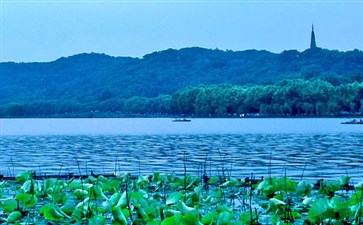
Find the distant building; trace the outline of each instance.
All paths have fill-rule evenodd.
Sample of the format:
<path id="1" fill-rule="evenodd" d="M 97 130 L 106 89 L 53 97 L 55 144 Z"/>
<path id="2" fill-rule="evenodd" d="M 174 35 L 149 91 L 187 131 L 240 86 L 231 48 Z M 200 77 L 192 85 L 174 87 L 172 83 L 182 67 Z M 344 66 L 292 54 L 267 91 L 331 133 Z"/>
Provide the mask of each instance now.
<path id="1" fill-rule="evenodd" d="M 315 37 L 314 28 L 312 24 L 311 40 L 310 45 L 310 49 L 316 49 L 317 47 Z"/>

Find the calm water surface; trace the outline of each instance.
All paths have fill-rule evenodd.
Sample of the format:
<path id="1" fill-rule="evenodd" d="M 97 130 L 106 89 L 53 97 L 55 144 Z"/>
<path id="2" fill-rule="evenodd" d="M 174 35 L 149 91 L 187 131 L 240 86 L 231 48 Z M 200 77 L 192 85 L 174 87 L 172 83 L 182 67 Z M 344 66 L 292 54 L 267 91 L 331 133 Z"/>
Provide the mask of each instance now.
<path id="1" fill-rule="evenodd" d="M 208 174 L 232 173 L 233 176 L 243 177 L 250 176 L 251 172 L 256 176 L 267 176 L 270 164 L 272 174 L 279 176 L 284 174 L 285 169 L 288 176 L 299 179 L 303 173 L 305 178 L 336 178 L 347 173 L 357 181 L 363 180 L 363 125 L 345 125 L 339 124 L 345 119 L 194 119 L 189 123 L 174 123 L 168 118 L 163 119 L 0 119 L 0 174 L 10 175 L 25 169 L 35 170 L 39 173 L 57 174 L 61 168 L 64 173 L 70 172 L 79 173 L 76 161 L 77 157 L 83 173 L 121 173 L 127 171 L 137 174 L 151 173 L 153 171 L 183 173 L 183 157 L 185 152 L 187 159 L 186 163 L 188 172 L 196 174 L 204 170 Z"/>

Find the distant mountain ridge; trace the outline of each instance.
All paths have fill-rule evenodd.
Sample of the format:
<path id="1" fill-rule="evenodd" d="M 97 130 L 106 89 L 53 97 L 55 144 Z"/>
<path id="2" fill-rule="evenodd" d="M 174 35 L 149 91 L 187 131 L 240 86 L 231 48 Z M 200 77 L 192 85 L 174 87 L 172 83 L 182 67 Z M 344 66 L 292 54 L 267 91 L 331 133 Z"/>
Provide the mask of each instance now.
<path id="1" fill-rule="evenodd" d="M 193 86 L 225 83 L 232 84 L 265 84 L 274 83 L 285 79 L 298 78 L 310 79 L 315 78 L 320 78 L 328 80 L 333 84 L 363 80 L 363 51 L 357 50 L 342 52 L 323 49 L 306 50 L 302 52 L 290 50 L 277 54 L 266 51 L 249 50 L 243 51 L 223 51 L 193 47 L 178 50 L 170 49 L 145 55 L 143 58 L 120 57 L 114 57 L 103 54 L 91 53 L 85 53 L 61 58 L 51 62 L 37 63 L 1 63 L 0 105 L 12 103 L 53 100 L 62 101 L 90 102 L 101 101 L 116 98 L 128 98 L 136 96 L 154 97 L 163 94 L 170 94 L 188 86 Z"/>

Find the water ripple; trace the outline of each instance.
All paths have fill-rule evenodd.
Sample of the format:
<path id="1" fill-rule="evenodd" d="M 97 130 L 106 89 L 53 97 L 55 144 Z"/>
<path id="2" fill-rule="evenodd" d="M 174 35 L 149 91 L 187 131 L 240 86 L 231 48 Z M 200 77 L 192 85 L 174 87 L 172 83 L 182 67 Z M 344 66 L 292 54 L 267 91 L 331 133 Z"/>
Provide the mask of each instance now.
<path id="1" fill-rule="evenodd" d="M 11 170 L 17 172 L 27 169 L 49 174 L 57 174 L 61 168 L 63 172 L 79 173 L 77 159 L 82 173 L 112 173 L 116 172 L 149 173 L 153 171 L 182 174 L 184 169 L 183 160 L 185 153 L 186 157 L 187 172 L 196 174 L 205 170 L 208 175 L 227 173 L 232 170 L 232 175 L 240 177 L 250 176 L 251 172 L 256 176 L 267 176 L 270 164 L 272 174 L 280 176 L 286 172 L 290 177 L 300 178 L 304 170 L 304 177 L 313 179 L 322 178 L 337 178 L 341 175 L 349 174 L 356 180 L 363 180 L 363 136 L 359 134 L 323 134 L 319 135 L 295 134 L 259 134 L 227 135 L 191 135 L 136 135 L 62 136 L 9 136 L 1 137 L 1 156 L 0 173 L 8 176 Z"/>

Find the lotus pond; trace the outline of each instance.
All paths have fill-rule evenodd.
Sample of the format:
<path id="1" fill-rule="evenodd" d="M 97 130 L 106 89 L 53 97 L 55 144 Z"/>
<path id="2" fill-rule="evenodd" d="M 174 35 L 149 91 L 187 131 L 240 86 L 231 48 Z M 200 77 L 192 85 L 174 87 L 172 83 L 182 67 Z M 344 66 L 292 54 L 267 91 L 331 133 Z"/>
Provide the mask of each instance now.
<path id="1" fill-rule="evenodd" d="M 194 176 L 186 173 L 182 176 L 155 172 L 151 175 L 133 177 L 128 173 L 112 177 L 96 176 L 89 176 L 85 179 L 79 178 L 73 178 L 66 180 L 51 178 L 36 180 L 31 171 L 24 171 L 17 175 L 15 181 L 0 181 L 0 219 L 2 223 L 9 224 L 118 224 L 172 225 L 177 224 L 186 225 L 214 224 L 218 225 L 241 224 L 363 224 L 363 182 L 353 185 L 349 176 L 342 176 L 336 180 L 320 180 L 317 185 L 305 180 L 294 181 L 286 177 L 269 177 L 262 180 L 248 179 L 242 180 L 227 176 Z"/>

